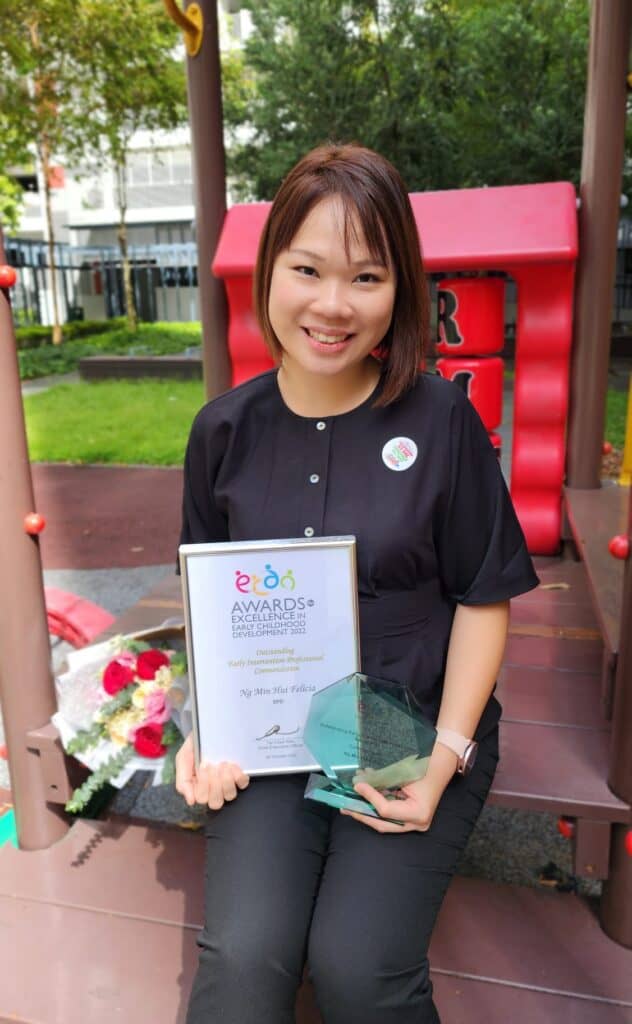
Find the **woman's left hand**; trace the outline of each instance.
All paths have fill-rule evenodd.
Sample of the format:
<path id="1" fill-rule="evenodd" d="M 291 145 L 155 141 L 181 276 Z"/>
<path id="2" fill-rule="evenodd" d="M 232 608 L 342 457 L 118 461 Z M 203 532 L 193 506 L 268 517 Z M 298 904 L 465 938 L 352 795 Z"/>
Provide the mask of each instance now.
<path id="1" fill-rule="evenodd" d="M 341 809 L 341 814 L 351 817 L 380 833 L 402 833 L 414 831 L 427 831 L 430 827 L 437 807 L 446 787 L 454 775 L 456 764 L 456 756 L 446 748 L 437 744 L 434 749 L 426 775 L 422 779 L 404 786 L 399 790 L 398 799 L 388 799 L 367 783 L 359 783 L 354 787 L 357 794 L 372 804 L 381 817 L 375 817 Z"/>

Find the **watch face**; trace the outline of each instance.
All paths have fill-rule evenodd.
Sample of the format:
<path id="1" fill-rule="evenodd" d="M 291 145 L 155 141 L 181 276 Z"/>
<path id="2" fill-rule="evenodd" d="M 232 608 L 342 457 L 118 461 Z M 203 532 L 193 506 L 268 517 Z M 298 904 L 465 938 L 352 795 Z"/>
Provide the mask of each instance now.
<path id="1" fill-rule="evenodd" d="M 459 763 L 457 770 L 460 775 L 467 775 L 468 772 L 472 770 L 476 757 L 476 753 L 478 749 L 478 744 L 473 740 L 467 744 L 463 757 L 459 759 Z"/>
<path id="2" fill-rule="evenodd" d="M 463 756 L 463 774 L 467 774 L 472 768 L 476 759 L 478 748 L 478 744 L 475 742 L 471 742 L 468 746 Z"/>

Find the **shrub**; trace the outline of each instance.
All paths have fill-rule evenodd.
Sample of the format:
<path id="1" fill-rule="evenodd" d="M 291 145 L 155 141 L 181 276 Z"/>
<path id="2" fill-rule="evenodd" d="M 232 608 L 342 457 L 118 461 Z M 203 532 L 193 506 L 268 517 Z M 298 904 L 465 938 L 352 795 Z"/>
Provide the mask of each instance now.
<path id="1" fill-rule="evenodd" d="M 75 321 L 62 325 L 62 334 L 64 341 L 106 333 L 121 327 L 125 322 L 125 317 L 99 321 Z M 39 348 L 44 345 L 52 343 L 52 326 L 36 325 L 18 327 L 15 332 L 18 350 Z"/>
<path id="2" fill-rule="evenodd" d="M 21 380 L 27 380 L 49 375 L 65 373 L 76 369 L 81 358 L 99 353 L 128 355 L 139 354 L 162 355 L 177 354 L 200 343 L 200 325 L 196 323 L 171 323 L 163 322 L 140 325 L 138 332 L 132 332 L 118 325 L 123 321 L 103 321 L 110 329 L 85 337 L 64 339 L 60 345 L 54 346 L 50 343 L 41 343 L 35 347 L 22 348 L 18 353 Z M 66 326 L 76 327 L 77 323 Z"/>

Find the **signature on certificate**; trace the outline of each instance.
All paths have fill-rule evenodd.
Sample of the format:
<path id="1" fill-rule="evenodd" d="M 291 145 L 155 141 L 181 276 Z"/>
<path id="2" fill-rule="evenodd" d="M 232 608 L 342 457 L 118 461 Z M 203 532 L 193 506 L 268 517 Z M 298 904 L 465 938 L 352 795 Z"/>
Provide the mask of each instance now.
<path id="1" fill-rule="evenodd" d="M 280 725 L 276 724 L 268 729 L 261 737 L 256 737 L 257 741 L 273 736 L 273 735 L 286 736 L 294 735 L 299 732 L 299 726 L 295 730 L 289 731 L 282 731 Z"/>

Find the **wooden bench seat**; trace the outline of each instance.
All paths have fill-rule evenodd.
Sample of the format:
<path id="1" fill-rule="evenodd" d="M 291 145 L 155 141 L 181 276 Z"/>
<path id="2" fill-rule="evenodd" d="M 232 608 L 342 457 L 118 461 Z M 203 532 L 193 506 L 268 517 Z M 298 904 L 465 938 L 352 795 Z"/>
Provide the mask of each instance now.
<path id="1" fill-rule="evenodd" d="M 628 519 L 629 487 L 621 487 L 612 481 L 604 481 L 600 488 L 590 489 L 564 488 L 564 503 L 571 534 L 585 568 L 590 595 L 604 645 L 601 690 L 603 710 L 606 717 L 610 717 L 615 673 L 618 653 L 623 587 L 624 563 L 610 554 L 607 546 L 614 535 L 628 533 Z"/>
<path id="2" fill-rule="evenodd" d="M 599 688 L 603 647 L 583 564 L 554 558 L 538 558 L 536 564 L 542 587 L 513 601 L 510 634 L 497 693 L 504 707 L 501 743 L 502 758 L 491 793 L 491 801 L 501 806 L 615 822 L 630 822 L 630 807 L 612 794 L 607 785 L 609 737 L 609 726 L 600 711 Z M 174 575 L 163 580 L 115 622 L 116 632 L 131 631 L 161 624 L 164 620 L 182 615 L 180 580 Z"/>

